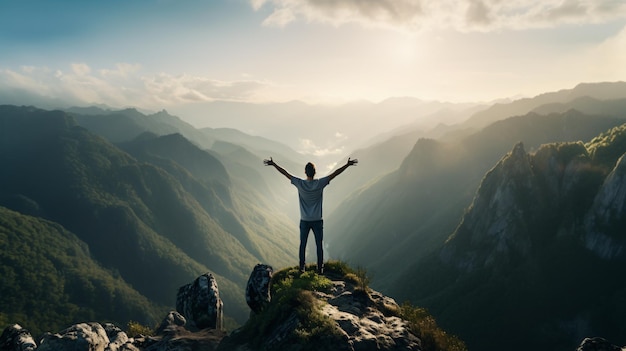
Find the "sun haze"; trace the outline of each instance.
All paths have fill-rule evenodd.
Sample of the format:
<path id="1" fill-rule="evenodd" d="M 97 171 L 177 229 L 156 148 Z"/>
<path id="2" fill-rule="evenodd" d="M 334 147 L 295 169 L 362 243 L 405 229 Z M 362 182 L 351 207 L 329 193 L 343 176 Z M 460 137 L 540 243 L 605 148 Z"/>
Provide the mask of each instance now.
<path id="1" fill-rule="evenodd" d="M 11 103 L 23 94 L 76 104 L 100 103 L 115 107 L 130 106 L 152 109 L 217 100 L 263 103 L 296 100 L 308 102 L 342 102 L 360 99 L 378 101 L 395 96 L 413 96 L 418 98 L 451 101 L 483 101 L 510 96 L 532 95 L 585 82 L 626 80 L 626 29 L 626 3 L 613 1 L 461 1 L 445 0 L 433 2 L 415 0 L 353 1 L 260 0 L 246 1 L 179 1 L 157 0 L 92 2 L 35 0 L 26 2 L 3 2 L 0 6 L 0 66 L 0 100 Z"/>

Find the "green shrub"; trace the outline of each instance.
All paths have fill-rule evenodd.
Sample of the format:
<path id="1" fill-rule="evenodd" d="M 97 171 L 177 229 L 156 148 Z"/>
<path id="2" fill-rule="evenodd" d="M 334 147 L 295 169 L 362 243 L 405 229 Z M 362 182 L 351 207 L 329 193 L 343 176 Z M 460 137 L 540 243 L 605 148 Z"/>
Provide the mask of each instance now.
<path id="1" fill-rule="evenodd" d="M 299 321 L 295 332 L 286 339 L 296 339 L 301 344 L 318 339 L 325 335 L 333 334 L 335 328 L 333 322 L 321 312 L 319 303 L 313 292 L 318 291 L 326 292 L 332 285 L 330 279 L 316 273 L 311 269 L 302 274 L 296 266 L 278 271 L 272 276 L 271 289 L 272 300 L 261 313 L 252 315 L 246 324 L 238 332 L 237 338 L 246 341 L 251 345 L 260 349 L 267 336 L 273 332 L 277 326 L 295 315 Z"/>
<path id="2" fill-rule="evenodd" d="M 409 302 L 405 302 L 401 307 L 400 316 L 409 322 L 409 329 L 420 338 L 422 342 L 422 349 L 425 351 L 467 351 L 465 343 L 456 336 L 449 334 L 437 326 L 435 319 L 430 315 L 426 309 L 418 307 L 412 306 Z"/>
<path id="3" fill-rule="evenodd" d="M 134 337 L 140 335 L 149 336 L 153 336 L 155 332 L 156 331 L 152 328 L 146 326 L 134 321 L 129 321 L 127 325 L 127 332 L 126 332 L 129 337 Z"/>
<path id="4" fill-rule="evenodd" d="M 352 283 L 356 285 L 358 289 L 362 290 L 367 292 L 371 279 L 367 272 L 365 268 L 359 266 L 355 269 L 351 268 L 347 263 L 339 260 L 333 260 L 325 263 L 325 268 L 326 274 L 331 274 L 337 276 L 342 279 L 348 282 Z"/>

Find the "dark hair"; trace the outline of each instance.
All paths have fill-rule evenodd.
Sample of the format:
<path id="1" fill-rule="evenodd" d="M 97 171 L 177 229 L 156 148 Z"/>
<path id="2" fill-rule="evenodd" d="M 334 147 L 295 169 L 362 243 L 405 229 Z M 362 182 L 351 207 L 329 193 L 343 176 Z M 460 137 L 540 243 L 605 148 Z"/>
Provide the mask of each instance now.
<path id="1" fill-rule="evenodd" d="M 305 173 L 307 176 L 312 178 L 315 174 L 316 172 L 315 165 L 312 163 L 310 162 L 306 164 L 305 169 Z"/>

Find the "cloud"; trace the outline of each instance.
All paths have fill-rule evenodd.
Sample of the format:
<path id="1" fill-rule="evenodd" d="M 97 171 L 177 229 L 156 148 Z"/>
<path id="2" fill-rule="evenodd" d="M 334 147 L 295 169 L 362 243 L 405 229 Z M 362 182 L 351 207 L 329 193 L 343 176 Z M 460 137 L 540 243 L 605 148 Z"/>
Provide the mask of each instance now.
<path id="1" fill-rule="evenodd" d="M 269 84 L 258 81 L 251 80 L 233 81 L 223 81 L 189 75 L 182 75 L 176 76 L 162 73 L 152 77 L 144 77 L 143 81 L 148 92 L 160 101 L 164 103 L 181 103 L 220 100 L 235 101 L 247 101 L 252 99 L 256 93 L 265 88 Z"/>
<path id="2" fill-rule="evenodd" d="M 68 104 L 85 104 L 102 103 L 115 107 L 135 106 L 145 108 L 157 108 L 182 103 L 220 100 L 237 101 L 252 101 L 268 87 L 270 83 L 250 79 L 234 81 L 222 81 L 194 75 L 172 75 L 163 73 L 151 75 L 141 75 L 142 65 L 119 63 L 114 67 L 95 70 L 85 63 L 71 63 L 68 70 L 54 69 L 43 67 L 25 66 L 18 68 L 0 68 L 0 100 L 11 103 L 29 103 L 25 101 L 15 101 L 20 94 L 24 95 L 24 100 L 36 96 L 57 101 L 64 101 Z"/>
<path id="3" fill-rule="evenodd" d="M 558 26 L 565 23 L 599 23 L 618 18 L 626 18 L 626 2 L 611 0 L 445 0 L 432 1 L 427 0 L 251 0 L 251 6 L 256 10 L 269 6 L 273 11 L 263 22 L 264 26 L 284 27 L 297 20 L 330 24 L 336 26 L 353 23 L 368 27 L 384 27 L 407 31 L 414 31 L 434 29 L 452 29 L 460 31 L 541 28 Z"/>
<path id="4" fill-rule="evenodd" d="M 268 17 L 263 21 L 263 26 L 276 27 L 284 27 L 288 24 L 296 20 L 296 17 L 290 8 L 284 8 L 282 9 L 278 9 L 275 11 Z"/>
<path id="5" fill-rule="evenodd" d="M 314 143 L 311 139 L 301 138 L 299 140 L 299 152 L 303 154 L 313 155 L 319 157 L 327 156 L 332 155 L 337 155 L 343 153 L 345 148 L 343 146 L 339 147 L 320 147 Z"/>

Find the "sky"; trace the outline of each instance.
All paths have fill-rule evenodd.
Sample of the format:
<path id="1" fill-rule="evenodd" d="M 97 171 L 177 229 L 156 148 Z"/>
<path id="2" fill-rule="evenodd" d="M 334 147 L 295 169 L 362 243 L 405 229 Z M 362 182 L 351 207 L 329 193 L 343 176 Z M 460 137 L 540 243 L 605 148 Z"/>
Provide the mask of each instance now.
<path id="1" fill-rule="evenodd" d="M 104 104 L 113 107 L 131 106 L 154 110 L 183 105 L 220 100 L 259 103 L 299 100 L 310 103 L 337 103 L 355 100 L 378 102 L 391 97 L 409 96 L 427 100 L 458 102 L 490 101 L 501 98 L 537 95 L 544 92 L 573 88 L 577 83 L 626 80 L 626 0 L 107 0 L 0 0 L 0 103 L 37 97 L 79 105 Z"/>

